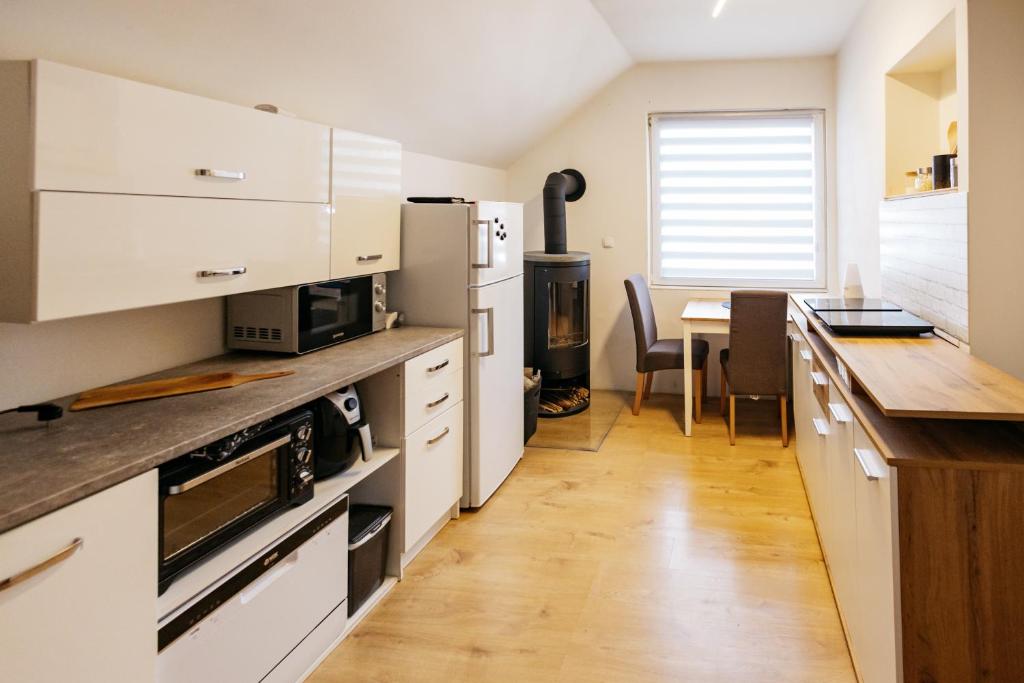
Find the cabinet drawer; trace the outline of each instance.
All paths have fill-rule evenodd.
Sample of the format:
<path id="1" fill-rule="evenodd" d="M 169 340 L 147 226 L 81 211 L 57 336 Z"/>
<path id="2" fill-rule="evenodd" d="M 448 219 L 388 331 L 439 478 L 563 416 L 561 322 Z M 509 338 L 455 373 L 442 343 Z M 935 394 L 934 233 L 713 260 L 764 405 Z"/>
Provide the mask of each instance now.
<path id="1" fill-rule="evenodd" d="M 406 480 L 405 551 L 412 549 L 430 528 L 436 522 L 462 497 L 463 440 L 463 404 L 458 402 L 441 415 L 435 418 L 405 439 Z"/>
<path id="2" fill-rule="evenodd" d="M 157 476 L 154 470 L 0 535 L 0 581 L 27 571 L 81 539 L 81 544 L 40 572 L 0 591 L 0 648 L 3 652 L 0 679 L 7 681 L 79 681 L 88 683 L 110 681 L 152 681 L 155 675 L 157 642 L 155 625 L 157 586 Z"/>
<path id="3" fill-rule="evenodd" d="M 46 190 L 257 199 L 325 203 L 329 202 L 330 162 L 330 127 L 45 61 L 34 62 L 35 110 L 35 164 L 34 189 Z M 221 175 L 200 175 L 203 171 L 217 172 Z"/>
<path id="4" fill-rule="evenodd" d="M 420 355 L 410 360 L 405 363 L 405 390 L 406 396 L 423 390 L 432 394 L 440 384 L 444 376 L 463 368 L 463 339 L 461 338 Z"/>
<path id="5" fill-rule="evenodd" d="M 413 433 L 432 419 L 463 399 L 463 385 L 464 377 L 462 369 L 457 369 L 432 379 L 414 384 L 405 394 L 404 400 L 405 428 L 406 435 Z"/>
<path id="6" fill-rule="evenodd" d="M 276 202 L 225 201 L 215 199 L 43 192 L 37 198 L 37 321 L 218 296 L 328 279 L 329 210 L 324 205 Z M 237 275 L 199 274 L 203 271 L 242 269 L 246 272 Z"/>

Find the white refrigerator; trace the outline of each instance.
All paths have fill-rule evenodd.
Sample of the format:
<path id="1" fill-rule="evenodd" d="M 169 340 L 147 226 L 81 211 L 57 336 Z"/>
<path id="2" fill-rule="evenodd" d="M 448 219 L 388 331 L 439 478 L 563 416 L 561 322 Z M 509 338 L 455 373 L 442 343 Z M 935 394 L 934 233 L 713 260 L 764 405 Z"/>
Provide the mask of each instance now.
<path id="1" fill-rule="evenodd" d="M 493 202 L 479 202 L 466 204 L 406 204 L 402 206 L 401 269 L 388 275 L 388 308 L 404 313 L 406 324 L 457 327 L 465 329 L 465 455 L 462 507 L 480 507 L 497 490 L 524 454 L 523 393 L 523 225 L 521 204 Z"/>

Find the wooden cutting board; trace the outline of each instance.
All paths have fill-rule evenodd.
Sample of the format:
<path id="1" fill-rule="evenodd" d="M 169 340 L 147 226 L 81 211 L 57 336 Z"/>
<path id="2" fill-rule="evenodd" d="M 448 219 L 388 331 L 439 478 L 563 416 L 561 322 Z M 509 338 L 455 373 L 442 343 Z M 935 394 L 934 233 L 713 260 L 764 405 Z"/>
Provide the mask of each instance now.
<path id="1" fill-rule="evenodd" d="M 71 412 L 106 406 L 177 395 L 195 393 L 228 388 L 255 381 L 280 377 L 295 374 L 292 370 L 247 375 L 228 372 L 201 374 L 154 380 L 140 383 L 110 386 L 83 392 L 70 407 Z"/>

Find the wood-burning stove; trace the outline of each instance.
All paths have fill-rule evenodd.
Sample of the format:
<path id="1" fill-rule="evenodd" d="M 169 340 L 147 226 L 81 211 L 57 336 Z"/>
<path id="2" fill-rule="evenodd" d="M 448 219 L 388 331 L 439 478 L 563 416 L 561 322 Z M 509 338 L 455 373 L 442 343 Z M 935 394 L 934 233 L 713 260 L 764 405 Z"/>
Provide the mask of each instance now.
<path id="1" fill-rule="evenodd" d="M 589 306 L 590 254 L 583 252 L 569 252 L 566 248 L 565 201 L 575 201 L 584 195 L 586 185 L 583 176 L 573 168 L 548 175 L 543 191 L 545 250 L 524 253 L 524 331 L 525 365 L 540 370 L 542 379 L 539 415 L 543 417 L 563 417 L 583 411 L 589 406 L 590 387 Z"/>

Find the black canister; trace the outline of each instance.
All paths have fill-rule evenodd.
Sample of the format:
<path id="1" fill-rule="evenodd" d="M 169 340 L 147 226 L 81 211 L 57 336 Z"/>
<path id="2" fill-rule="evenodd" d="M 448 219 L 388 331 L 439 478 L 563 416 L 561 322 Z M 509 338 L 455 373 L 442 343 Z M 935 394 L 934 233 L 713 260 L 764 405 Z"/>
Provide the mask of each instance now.
<path id="1" fill-rule="evenodd" d="M 933 180 L 934 190 L 947 189 L 951 187 L 950 171 L 950 160 L 958 156 L 955 154 L 940 154 L 933 157 Z"/>

